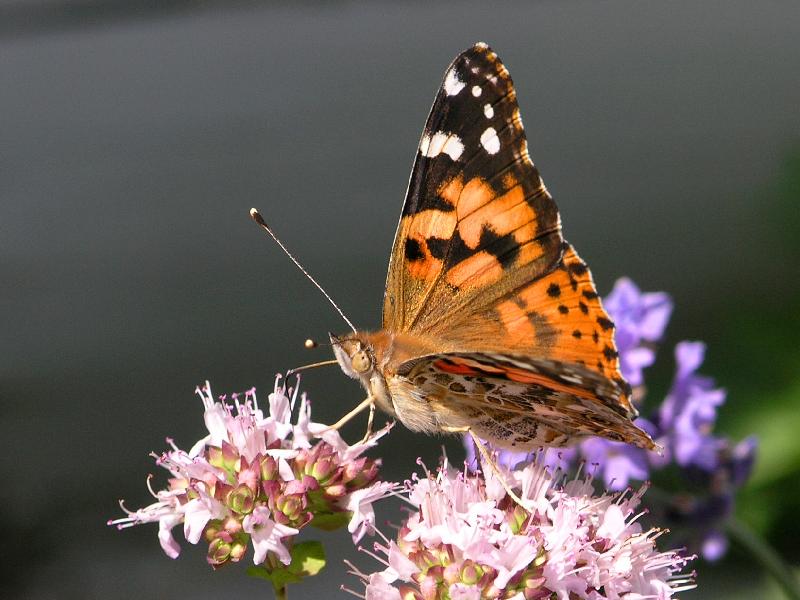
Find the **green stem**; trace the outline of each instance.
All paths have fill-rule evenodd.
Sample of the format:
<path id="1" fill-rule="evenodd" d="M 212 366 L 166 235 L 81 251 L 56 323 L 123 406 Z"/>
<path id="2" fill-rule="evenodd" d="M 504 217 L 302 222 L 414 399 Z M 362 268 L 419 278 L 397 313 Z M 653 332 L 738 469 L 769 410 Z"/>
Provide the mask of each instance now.
<path id="1" fill-rule="evenodd" d="M 780 556 L 764 539 L 742 522 L 733 518 L 728 521 L 726 529 L 730 536 L 750 553 L 774 578 L 783 590 L 787 598 L 791 600 L 800 600 L 800 583 L 789 565 L 786 564 Z"/>
<path id="2" fill-rule="evenodd" d="M 277 586 L 274 587 L 275 596 L 276 600 L 288 600 L 288 586 L 284 585 L 279 587 Z"/>

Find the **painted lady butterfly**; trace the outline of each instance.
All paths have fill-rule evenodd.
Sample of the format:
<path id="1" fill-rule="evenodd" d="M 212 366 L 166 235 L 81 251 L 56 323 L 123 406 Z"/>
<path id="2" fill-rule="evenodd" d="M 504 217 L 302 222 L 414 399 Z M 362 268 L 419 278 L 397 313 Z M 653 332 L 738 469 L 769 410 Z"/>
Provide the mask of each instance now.
<path id="1" fill-rule="evenodd" d="M 630 387 L 621 376 L 613 334 L 614 326 L 603 308 L 586 265 L 562 237 L 559 212 L 529 156 L 514 87 L 507 70 L 487 44 L 480 43 L 460 54 L 448 68 L 426 123 L 419 146 L 390 259 L 383 309 L 383 330 L 357 333 L 331 338 L 336 358 L 345 374 L 362 382 L 369 396 L 352 414 L 376 404 L 415 432 L 436 433 L 470 432 L 498 447 L 527 450 L 542 446 L 562 446 L 586 436 L 601 436 L 650 449 L 657 448 L 648 435 L 631 422 L 637 413 L 629 399 Z"/>

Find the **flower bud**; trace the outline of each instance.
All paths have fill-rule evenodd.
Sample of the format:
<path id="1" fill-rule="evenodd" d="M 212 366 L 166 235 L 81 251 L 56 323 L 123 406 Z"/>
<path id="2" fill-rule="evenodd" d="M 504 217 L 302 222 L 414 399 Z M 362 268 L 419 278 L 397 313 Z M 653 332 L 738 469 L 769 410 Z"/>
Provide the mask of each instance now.
<path id="1" fill-rule="evenodd" d="M 259 468 L 262 481 L 270 481 L 278 478 L 278 468 L 277 461 L 271 456 L 266 456 L 260 460 Z"/>
<path id="2" fill-rule="evenodd" d="M 515 503 L 512 510 L 507 511 L 507 521 L 511 530 L 515 535 L 521 532 L 528 521 L 530 516 L 528 512 L 519 505 Z"/>
<path id="3" fill-rule="evenodd" d="M 331 455 L 320 457 L 320 458 L 310 465 L 306 466 L 306 474 L 311 476 L 323 485 L 331 478 L 337 467 L 337 461 L 335 457 Z"/>
<path id="4" fill-rule="evenodd" d="M 228 493 L 226 501 L 227 506 L 236 513 L 243 514 L 249 514 L 253 510 L 255 502 L 255 493 L 246 485 L 242 484 L 233 489 Z"/>
<path id="5" fill-rule="evenodd" d="M 206 526 L 203 533 L 205 539 L 209 543 L 216 538 L 220 530 L 223 529 L 222 521 L 217 519 L 213 520 L 210 520 Z"/>
<path id="6" fill-rule="evenodd" d="M 523 583 L 522 592 L 525 600 L 542 600 L 551 596 L 552 592 L 544 588 L 543 587 L 546 581 L 546 578 L 539 576 L 530 575 L 523 578 Z"/>
<path id="7" fill-rule="evenodd" d="M 231 554 L 231 544 L 219 537 L 210 542 L 207 557 L 207 562 L 214 567 L 220 566 L 226 562 L 227 562 Z"/>
<path id="8" fill-rule="evenodd" d="M 481 567 L 470 560 L 465 560 L 461 569 L 460 578 L 461 582 L 467 585 L 476 585 L 480 580 L 483 577 L 484 571 Z"/>
<path id="9" fill-rule="evenodd" d="M 461 576 L 461 570 L 459 564 L 455 563 L 449 563 L 444 569 L 443 574 L 443 578 L 445 582 L 449 585 L 460 582 Z"/>
<path id="10" fill-rule="evenodd" d="M 218 535 L 223 535 L 223 533 L 228 536 L 233 536 L 239 534 L 242 530 L 242 525 L 240 520 L 235 517 L 231 516 L 223 520 L 222 525 L 222 529 L 218 533 Z"/>
<path id="11" fill-rule="evenodd" d="M 249 540 L 249 536 L 246 534 L 236 535 L 231 546 L 230 555 L 229 559 L 233 562 L 238 562 L 246 553 Z"/>
<path id="12" fill-rule="evenodd" d="M 436 573 L 429 572 L 427 575 L 423 577 L 420 583 L 420 590 L 423 600 L 436 600 L 438 595 L 438 590 L 441 579 L 436 577 Z"/>
<path id="13" fill-rule="evenodd" d="M 221 447 L 210 446 L 207 448 L 208 454 L 208 462 L 213 466 L 229 473 L 233 473 L 238 465 L 239 455 L 238 451 L 235 446 L 223 440 Z"/>
<path id="14" fill-rule="evenodd" d="M 342 481 L 346 483 L 349 482 L 358 476 L 365 468 L 367 461 L 366 456 L 343 465 L 342 476 Z"/>
<path id="15" fill-rule="evenodd" d="M 374 460 L 367 460 L 367 461 L 364 467 L 350 482 L 351 489 L 356 489 L 368 486 L 370 484 L 376 479 L 379 471 L 380 461 Z"/>
<path id="16" fill-rule="evenodd" d="M 341 498 L 347 494 L 347 488 L 345 484 L 334 484 L 324 488 L 324 492 L 327 497 L 335 499 L 336 498 Z"/>

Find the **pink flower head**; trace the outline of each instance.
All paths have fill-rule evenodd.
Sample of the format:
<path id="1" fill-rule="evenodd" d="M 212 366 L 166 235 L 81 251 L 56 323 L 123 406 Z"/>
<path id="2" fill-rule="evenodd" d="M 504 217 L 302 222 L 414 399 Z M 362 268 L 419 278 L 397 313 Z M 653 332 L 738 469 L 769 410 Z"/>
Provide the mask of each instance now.
<path id="1" fill-rule="evenodd" d="M 351 570 L 365 582 L 365 600 L 402 599 L 429 600 L 451 599 L 510 598 L 522 600 L 584 598 L 594 600 L 626 598 L 670 598 L 675 592 L 693 587 L 689 579 L 679 574 L 689 560 L 674 551 L 658 552 L 655 543 L 660 531 L 640 527 L 636 510 L 643 492 L 594 495 L 592 478 L 579 478 L 566 482 L 538 460 L 506 475 L 527 508 L 523 508 L 508 496 L 493 474 L 486 480 L 479 474 L 451 470 L 446 463 L 436 472 L 406 483 L 405 496 L 413 509 L 394 540 L 375 545 L 385 569 L 371 575 Z"/>
<path id="2" fill-rule="evenodd" d="M 389 431 L 389 425 L 357 445 L 349 446 L 335 430 L 311 421 L 310 405 L 304 395 L 300 398 L 298 419 L 293 424 L 291 417 L 298 399 L 297 389 L 287 391 L 278 378 L 269 399 L 269 412 L 265 415 L 259 407 L 254 388 L 241 396 L 236 394 L 215 400 L 208 383 L 196 390 L 204 405 L 204 420 L 208 433 L 186 453 L 169 440 L 171 449 L 157 457 L 156 463 L 171 472 L 169 490 L 151 491 L 157 502 L 108 523 L 121 529 L 143 523 L 158 522 L 161 547 L 170 558 L 177 558 L 181 550 L 171 530 L 182 523 L 186 541 L 196 545 L 203 538 L 208 544 L 207 560 L 214 568 L 240 560 L 252 542 L 255 564 L 269 563 L 268 554 L 284 564 L 290 564 L 293 539 L 305 525 L 320 523 L 329 528 L 349 523 L 355 541 L 374 529 L 372 502 L 387 495 L 395 485 L 376 481 L 380 461 L 361 456 Z"/>

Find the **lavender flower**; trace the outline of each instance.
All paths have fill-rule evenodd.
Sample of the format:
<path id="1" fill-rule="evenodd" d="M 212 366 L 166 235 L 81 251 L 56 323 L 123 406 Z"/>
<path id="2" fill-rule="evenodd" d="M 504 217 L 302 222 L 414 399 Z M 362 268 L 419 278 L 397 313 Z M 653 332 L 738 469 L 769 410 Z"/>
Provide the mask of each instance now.
<path id="1" fill-rule="evenodd" d="M 735 446 L 729 440 L 712 434 L 718 408 L 725 402 L 725 392 L 717 387 L 712 378 L 697 374 L 705 355 L 705 344 L 683 341 L 675 347 L 676 372 L 669 393 L 650 419 L 638 418 L 636 422 L 664 447 L 664 456 L 596 437 L 580 444 L 580 453 L 585 461 L 597 466 L 609 489 L 621 490 L 632 480 L 644 480 L 652 476 L 650 472 L 676 465 L 693 493 L 666 493 L 662 502 L 648 503 L 660 523 L 674 529 L 673 537 L 708 560 L 716 560 L 726 552 L 727 540 L 723 533 L 724 521 L 732 515 L 735 491 L 746 482 L 754 461 L 756 442 L 752 438 Z M 670 300 L 664 293 L 642 293 L 629 279 L 620 279 L 603 303 L 617 326 L 616 337 L 623 375 L 643 393 L 643 368 L 652 364 L 655 358 L 654 344 L 662 337 L 672 309 Z"/>
<path id="2" fill-rule="evenodd" d="M 696 372 L 702 363 L 705 355 L 705 345 L 699 342 L 680 342 L 675 349 L 677 370 L 671 390 L 659 409 L 657 423 L 665 442 L 665 448 L 673 454 L 675 462 L 681 466 L 695 465 L 706 470 L 713 470 L 716 466 L 721 441 L 710 434 L 716 418 L 717 408 L 725 401 L 725 391 L 716 388 L 711 378 L 698 375 Z"/>
<path id="3" fill-rule="evenodd" d="M 693 466 L 681 470 L 692 493 L 680 491 L 667 496 L 662 502 L 651 505 L 653 519 L 670 527 L 672 531 L 670 539 L 700 553 L 706 560 L 715 561 L 723 557 L 728 547 L 728 541 L 724 532 L 726 521 L 733 516 L 735 493 L 749 478 L 754 462 L 757 445 L 755 438 L 750 437 L 735 445 L 724 439 L 718 439 L 719 444 L 715 466 L 711 471 Z"/>
<path id="4" fill-rule="evenodd" d="M 277 378 L 274 390 L 269 396 L 269 414 L 265 417 L 258 405 L 254 389 L 245 393 L 243 401 L 236 395 L 215 401 L 208 383 L 197 391 L 205 407 L 204 418 L 208 433 L 186 453 L 168 439 L 171 449 L 157 457 L 156 463 L 172 474 L 167 490 L 151 491 L 156 500 L 152 505 L 130 512 L 121 504 L 128 516 L 108 522 L 122 529 L 143 523 L 158 522 L 161 547 L 170 558 L 177 558 L 181 548 L 172 535 L 173 528 L 182 524 L 185 539 L 195 545 L 202 539 L 208 544 L 207 561 L 214 569 L 242 559 L 251 543 L 254 550 L 253 563 L 265 566 L 268 574 L 292 562 L 295 536 L 308 524 L 330 529 L 348 524 L 355 543 L 374 529 L 373 501 L 391 491 L 396 485 L 376 480 L 380 461 L 360 456 L 389 431 L 389 425 L 363 442 L 349 447 L 337 432 L 311 421 L 309 401 L 302 395 L 297 422 L 291 423 L 290 418 L 298 398 L 297 390 L 286 390 Z"/>
<path id="5" fill-rule="evenodd" d="M 594 496 L 591 477 L 580 477 L 564 482 L 536 459 L 519 470 L 508 473 L 509 481 L 529 507 L 527 511 L 512 501 L 498 479 L 449 469 L 446 463 L 435 473 L 406 483 L 405 496 L 414 509 L 401 527 L 396 539 L 375 545 L 375 556 L 386 568 L 368 575 L 349 565 L 365 584 L 364 594 L 354 594 L 369 600 L 511 599 L 528 600 L 556 597 L 601 600 L 607 598 L 670 598 L 676 592 L 694 587 L 690 578 L 680 574 L 689 560 L 673 551 L 659 552 L 654 542 L 662 532 L 641 527 L 637 508 L 644 490 Z"/>
<path id="6" fill-rule="evenodd" d="M 616 283 L 613 289 L 603 300 L 603 304 L 615 324 L 615 340 L 620 357 L 621 370 L 629 383 L 635 387 L 643 384 L 643 369 L 653 364 L 655 360 L 655 351 L 652 345 L 661 339 L 671 314 L 673 306 L 669 296 L 662 292 L 641 293 L 638 287 L 628 278 L 621 278 Z"/>

